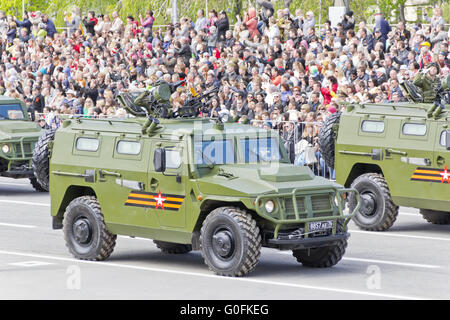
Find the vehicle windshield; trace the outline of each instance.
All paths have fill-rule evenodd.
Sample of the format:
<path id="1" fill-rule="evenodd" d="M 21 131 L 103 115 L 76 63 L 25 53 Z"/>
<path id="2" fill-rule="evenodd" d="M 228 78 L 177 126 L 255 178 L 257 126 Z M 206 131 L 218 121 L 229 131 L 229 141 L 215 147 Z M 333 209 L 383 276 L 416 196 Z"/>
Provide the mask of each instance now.
<path id="1" fill-rule="evenodd" d="M 278 143 L 276 139 L 272 137 L 267 137 L 265 138 L 246 138 L 240 140 L 240 144 L 245 163 L 268 162 L 277 161 L 281 161 L 281 156 L 280 149 Z"/>
<path id="2" fill-rule="evenodd" d="M 235 153 L 231 138 L 226 140 L 204 141 L 194 141 L 194 160 L 195 164 L 200 165 L 208 165 L 213 164 L 217 165 L 235 163 Z"/>
<path id="3" fill-rule="evenodd" d="M 20 104 L 10 104 L 6 105 L 0 105 L 0 120 L 22 120 L 25 118 L 23 112 L 22 108 Z"/>

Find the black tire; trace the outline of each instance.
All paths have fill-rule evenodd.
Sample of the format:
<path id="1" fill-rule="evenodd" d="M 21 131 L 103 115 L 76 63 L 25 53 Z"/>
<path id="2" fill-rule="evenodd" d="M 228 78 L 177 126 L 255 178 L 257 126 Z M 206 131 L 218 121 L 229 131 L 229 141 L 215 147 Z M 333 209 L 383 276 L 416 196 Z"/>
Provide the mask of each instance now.
<path id="1" fill-rule="evenodd" d="M 261 250 L 261 237 L 259 228 L 250 214 L 241 209 L 233 207 L 221 207 L 214 210 L 207 216 L 202 225 L 200 237 L 201 249 L 204 260 L 209 269 L 219 275 L 226 276 L 243 276 L 253 271 L 259 261 Z"/>
<path id="2" fill-rule="evenodd" d="M 48 192 L 48 190 L 44 189 L 41 185 L 37 180 L 36 178 L 29 178 L 30 182 L 32 186 L 35 190 L 35 191 L 40 192 Z"/>
<path id="3" fill-rule="evenodd" d="M 336 137 L 335 126 L 339 124 L 341 112 L 336 112 L 328 117 L 324 122 L 322 127 L 319 132 L 318 137 L 319 150 L 327 166 L 332 169 L 334 168 L 335 156 L 335 139 Z"/>
<path id="4" fill-rule="evenodd" d="M 306 267 L 317 268 L 326 268 L 331 267 L 337 264 L 342 258 L 345 252 L 347 245 L 347 239 L 336 241 L 333 245 L 324 247 L 305 249 L 292 250 L 292 253 L 299 263 Z M 345 230 L 344 225 L 344 221 L 338 220 L 336 229 L 337 233 L 343 233 Z"/>
<path id="5" fill-rule="evenodd" d="M 188 244 L 180 244 L 168 242 L 154 240 L 155 245 L 164 253 L 171 254 L 184 254 L 189 252 L 192 251 L 192 246 Z"/>
<path id="6" fill-rule="evenodd" d="M 361 200 L 361 205 L 353 220 L 357 226 L 364 230 L 373 231 L 384 231 L 390 228 L 397 218 L 399 208 L 392 200 L 388 186 L 384 178 L 381 174 L 373 173 L 367 173 L 360 176 L 353 181 L 351 187 L 356 189 L 359 192 Z M 352 192 L 349 197 L 349 209 L 351 213 L 356 206 L 356 201 L 355 196 Z"/>
<path id="7" fill-rule="evenodd" d="M 450 212 L 440 211 L 431 210 L 427 209 L 420 209 L 420 213 L 421 213 L 424 219 L 433 224 L 443 225 L 447 225 L 450 224 Z"/>
<path id="8" fill-rule="evenodd" d="M 92 196 L 83 196 L 72 200 L 66 209 L 63 221 L 63 229 L 66 245 L 72 255 L 78 259 L 85 260 L 92 260 L 99 261 L 107 259 L 113 251 L 115 246 L 117 235 L 110 233 L 106 227 L 101 209 L 96 197 Z"/>
<path id="9" fill-rule="evenodd" d="M 50 155 L 49 144 L 54 138 L 56 130 L 49 129 L 43 132 L 43 133 L 39 138 L 35 146 L 33 151 L 32 162 L 32 166 L 35 177 L 37 181 L 41 186 L 43 190 L 48 191 L 49 189 L 49 157 Z"/>

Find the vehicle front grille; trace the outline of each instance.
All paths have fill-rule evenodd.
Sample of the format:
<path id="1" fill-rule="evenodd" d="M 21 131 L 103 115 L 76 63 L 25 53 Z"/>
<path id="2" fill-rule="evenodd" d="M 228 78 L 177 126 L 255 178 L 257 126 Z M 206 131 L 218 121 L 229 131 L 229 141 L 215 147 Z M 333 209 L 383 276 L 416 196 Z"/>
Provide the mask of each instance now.
<path id="1" fill-rule="evenodd" d="M 328 194 L 324 194 L 326 195 L 312 196 L 311 199 L 312 207 L 313 211 L 331 210 L 331 205 L 330 198 Z"/>
<path id="2" fill-rule="evenodd" d="M 13 148 L 15 155 L 17 158 L 21 158 L 24 156 L 27 158 L 32 156 L 33 146 L 32 147 L 32 142 L 24 142 L 23 144 L 19 143 L 15 143 L 13 144 Z M 23 146 L 23 153 L 25 154 L 22 154 L 22 144 Z"/>
<path id="3" fill-rule="evenodd" d="M 298 213 L 300 219 L 307 218 L 307 206 L 306 204 L 309 200 L 310 202 L 313 213 L 313 217 L 323 217 L 332 215 L 333 208 L 331 202 L 330 194 L 322 194 L 320 195 L 313 195 L 309 197 L 296 197 L 296 201 Z M 295 210 L 292 197 L 285 197 L 284 201 L 285 205 L 285 219 L 295 219 Z"/>

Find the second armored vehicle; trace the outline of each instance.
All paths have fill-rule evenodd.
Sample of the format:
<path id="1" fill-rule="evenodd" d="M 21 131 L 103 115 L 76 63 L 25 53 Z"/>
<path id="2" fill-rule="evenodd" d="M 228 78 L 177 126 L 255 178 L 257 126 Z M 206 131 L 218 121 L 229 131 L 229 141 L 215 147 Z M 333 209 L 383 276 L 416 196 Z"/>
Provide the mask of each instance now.
<path id="1" fill-rule="evenodd" d="M 382 104 L 359 104 L 349 105 L 343 113 L 335 113 L 326 120 L 319 136 L 320 149 L 328 166 L 336 169 L 336 181 L 347 187 L 355 188 L 360 193 L 361 205 L 353 220 L 362 229 L 376 231 L 386 230 L 392 226 L 398 214 L 399 206 L 418 208 L 425 219 L 433 224 L 450 224 L 450 115 L 449 111 L 450 105 L 418 103 L 386 103 Z M 350 196 L 349 207 L 354 208 L 357 202 Z M 450 76 L 446 81 L 450 82 Z"/>
<path id="2" fill-rule="evenodd" d="M 34 176 L 31 163 L 33 149 L 41 133 L 41 130 L 36 123 L 30 121 L 25 105 L 19 100 L 4 96 L 0 96 L 0 176 L 12 178 L 16 179 L 21 178 L 29 178 L 32 185 L 37 191 L 45 191 L 37 181 Z"/>

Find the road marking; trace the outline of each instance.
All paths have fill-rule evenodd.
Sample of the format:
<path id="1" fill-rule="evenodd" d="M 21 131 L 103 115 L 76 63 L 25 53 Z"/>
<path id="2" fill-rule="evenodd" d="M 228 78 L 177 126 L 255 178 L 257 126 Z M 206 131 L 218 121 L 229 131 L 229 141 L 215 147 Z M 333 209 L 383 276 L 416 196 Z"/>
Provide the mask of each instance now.
<path id="1" fill-rule="evenodd" d="M 400 234 L 393 234 L 389 232 L 388 232 L 367 231 L 354 229 L 349 229 L 349 230 L 351 234 L 356 233 L 366 234 L 376 236 L 384 236 L 391 237 L 408 238 L 426 240 L 427 240 L 448 241 L 450 241 L 450 238 L 433 237 L 423 236 L 419 236 Z"/>
<path id="2" fill-rule="evenodd" d="M 0 199 L 0 203 L 6 203 L 19 204 L 28 205 L 37 206 L 41 206 L 50 207 L 50 204 L 42 203 L 32 202 L 22 201 L 10 200 L 6 200 Z"/>
<path id="3" fill-rule="evenodd" d="M 16 224 L 4 223 L 0 223 L 0 226 L 12 227 L 23 228 L 36 228 L 36 226 L 26 225 Z"/>
<path id="4" fill-rule="evenodd" d="M 441 268 L 440 266 L 432 265 L 421 264 L 409 263 L 392 261 L 382 260 L 366 259 L 356 258 L 346 257 L 341 258 L 344 260 L 352 261 L 365 262 L 379 264 L 385 264 L 403 266 L 414 267 L 421 268 L 436 269 Z"/>
<path id="5" fill-rule="evenodd" d="M 343 257 L 342 260 L 365 262 L 379 264 L 385 264 L 403 266 L 412 267 L 423 268 L 432 269 L 436 269 L 441 268 L 441 266 L 422 264 L 421 264 L 402 262 L 383 260 L 369 259 L 357 258 L 347 257 Z M 290 252 L 284 251 L 279 252 L 283 254 L 287 254 L 291 255 L 292 253 L 289 251 Z"/>
<path id="6" fill-rule="evenodd" d="M 416 213 L 415 213 L 399 212 L 399 215 L 404 216 L 408 216 L 421 217 L 421 215 Z"/>
<path id="7" fill-rule="evenodd" d="M 130 240 L 136 240 L 151 241 L 151 242 L 154 240 L 146 238 L 134 237 L 120 235 L 120 236 L 117 237 Z"/>
<path id="8" fill-rule="evenodd" d="M 41 261 L 27 261 L 23 262 L 9 263 L 8 265 L 24 267 L 33 267 L 49 265 L 53 265 L 54 263 L 47 262 Z"/>
<path id="9" fill-rule="evenodd" d="M 31 188 L 31 184 L 29 183 L 25 183 L 9 182 L 11 183 L 7 182 L 0 182 L 0 185 L 15 185 L 26 186 L 30 186 Z"/>
<path id="10" fill-rule="evenodd" d="M 363 291 L 348 289 L 343 289 L 328 287 L 295 284 L 275 281 L 255 279 L 231 277 L 224 277 L 211 274 L 207 274 L 164 269 L 151 267 L 146 267 L 131 265 L 106 262 L 89 261 L 53 256 L 7 251 L 0 250 L 0 254 L 36 258 L 70 262 L 74 262 L 82 264 L 90 264 L 99 266 L 119 268 L 136 270 L 156 272 L 175 274 L 187 276 L 191 276 L 207 278 L 222 281 L 232 281 L 279 286 L 289 287 L 301 289 L 306 289 L 339 293 L 360 295 L 364 296 L 379 297 L 392 299 L 411 300 L 426 300 L 431 298 L 406 296 L 375 292 Z"/>

